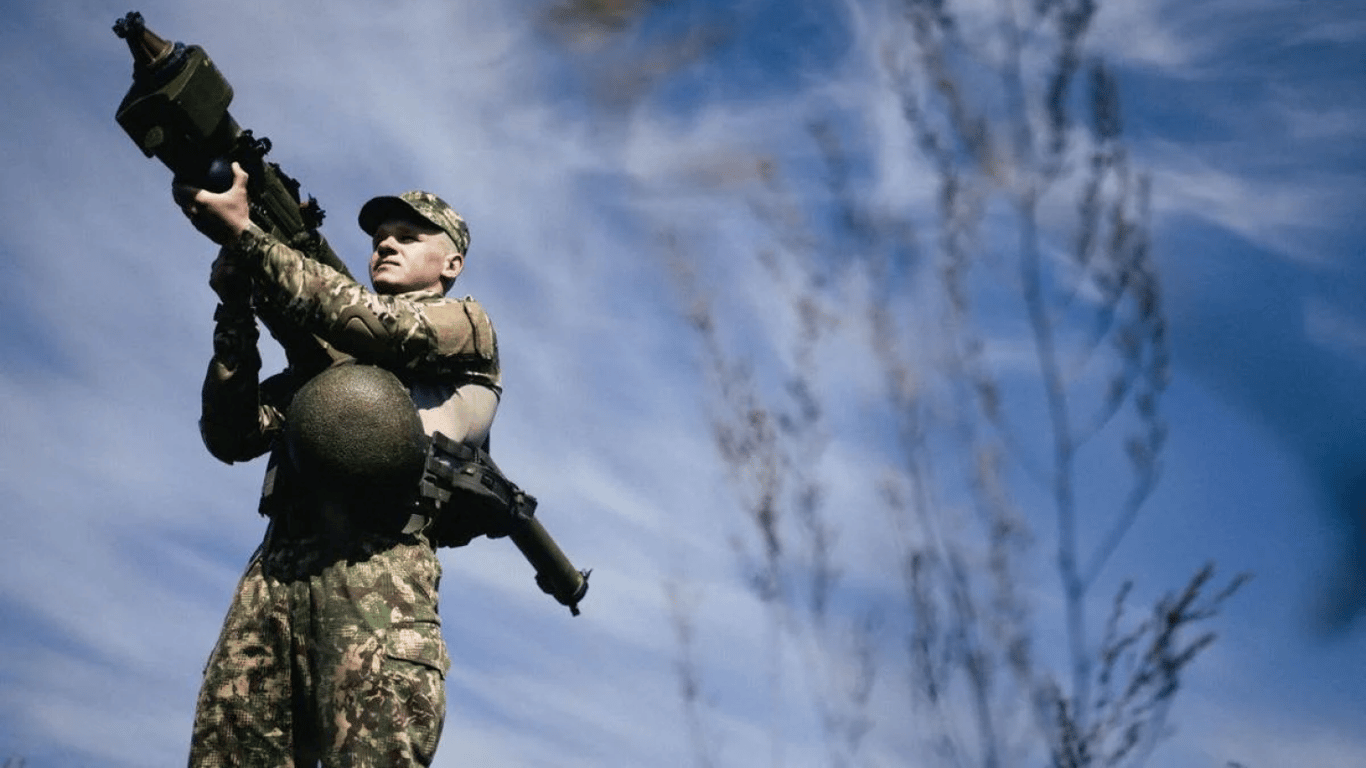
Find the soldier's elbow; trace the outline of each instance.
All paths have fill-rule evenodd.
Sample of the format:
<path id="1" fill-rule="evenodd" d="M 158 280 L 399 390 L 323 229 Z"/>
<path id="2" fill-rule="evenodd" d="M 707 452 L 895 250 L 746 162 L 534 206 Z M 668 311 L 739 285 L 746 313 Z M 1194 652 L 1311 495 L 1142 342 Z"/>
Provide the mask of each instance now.
<path id="1" fill-rule="evenodd" d="M 208 451 L 213 457 L 226 464 L 231 464 L 253 458 L 246 455 L 247 451 L 241 441 L 233 436 L 215 429 L 201 420 L 200 425 L 200 432 L 202 441 Z"/>

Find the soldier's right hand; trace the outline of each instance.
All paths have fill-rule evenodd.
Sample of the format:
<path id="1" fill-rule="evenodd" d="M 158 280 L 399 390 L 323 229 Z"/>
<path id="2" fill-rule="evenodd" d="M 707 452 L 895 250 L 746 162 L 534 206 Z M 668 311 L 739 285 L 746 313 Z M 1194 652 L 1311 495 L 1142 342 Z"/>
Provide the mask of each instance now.
<path id="1" fill-rule="evenodd" d="M 248 174 L 235 161 L 231 166 L 234 176 L 232 186 L 224 193 L 214 193 L 173 178 L 172 195 L 174 200 L 197 230 L 219 245 L 227 245 L 251 225 L 249 201 L 247 190 Z"/>

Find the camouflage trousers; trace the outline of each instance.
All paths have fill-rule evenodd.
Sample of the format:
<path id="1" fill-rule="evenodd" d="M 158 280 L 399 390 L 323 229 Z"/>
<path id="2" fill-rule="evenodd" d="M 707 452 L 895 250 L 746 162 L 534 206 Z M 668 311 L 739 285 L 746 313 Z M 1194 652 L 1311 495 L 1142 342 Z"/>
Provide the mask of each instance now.
<path id="1" fill-rule="evenodd" d="M 239 584 L 218 641 L 207 664 L 197 704 L 189 763 L 192 768 L 216 768 L 230 766 L 313 768 L 320 762 L 325 768 L 430 765 L 440 736 L 445 710 L 444 676 L 450 666 L 437 612 L 440 565 L 433 547 L 421 536 L 364 534 L 342 544 L 318 538 L 277 542 L 268 538 L 252 559 Z"/>

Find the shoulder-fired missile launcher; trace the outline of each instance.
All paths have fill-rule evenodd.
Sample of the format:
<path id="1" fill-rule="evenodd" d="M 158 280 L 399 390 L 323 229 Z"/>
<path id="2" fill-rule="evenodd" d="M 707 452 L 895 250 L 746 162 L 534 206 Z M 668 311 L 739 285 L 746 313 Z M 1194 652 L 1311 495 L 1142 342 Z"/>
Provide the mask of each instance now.
<path id="1" fill-rule="evenodd" d="M 250 130 L 242 130 L 228 111 L 234 92 L 202 47 L 165 40 L 147 28 L 140 13 L 131 12 L 113 26 L 116 34 L 127 42 L 134 61 L 133 83 L 116 111 L 117 122 L 146 156 L 159 158 L 181 181 L 215 191 L 224 191 L 232 184 L 231 162 L 239 162 L 251 177 L 248 189 L 255 223 L 307 255 L 349 275 L 348 269 L 316 231 L 325 216 L 314 197 L 301 202 L 298 182 L 283 172 L 277 164 L 263 160 L 272 147 L 268 138 L 256 138 Z"/>
<path id="2" fill-rule="evenodd" d="M 242 130 L 228 111 L 234 92 L 202 47 L 167 41 L 146 27 L 141 13 L 131 12 L 114 24 L 113 31 L 127 42 L 134 64 L 132 85 L 116 111 L 115 119 L 146 156 L 157 158 L 170 169 L 179 181 L 214 191 L 225 191 L 232 183 L 231 163 L 238 162 L 249 175 L 248 192 L 253 222 L 304 255 L 349 276 L 349 270 L 318 231 L 324 214 L 314 197 L 302 202 L 299 183 L 265 158 L 272 146 L 267 138 L 256 138 L 250 130 Z M 291 364 L 301 370 L 319 370 L 344 357 L 317 338 L 282 326 L 269 306 L 257 306 L 258 315 L 285 349 Z"/>

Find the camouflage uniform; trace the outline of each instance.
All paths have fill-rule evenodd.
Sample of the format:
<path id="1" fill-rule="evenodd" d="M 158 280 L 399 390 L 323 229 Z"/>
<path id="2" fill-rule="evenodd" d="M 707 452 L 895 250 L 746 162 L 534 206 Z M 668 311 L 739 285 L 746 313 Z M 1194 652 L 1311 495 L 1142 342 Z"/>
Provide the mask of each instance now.
<path id="1" fill-rule="evenodd" d="M 306 494 L 280 492 L 279 462 L 272 462 L 263 509 L 273 516 L 264 541 L 248 564 L 208 663 L 198 701 L 190 757 L 190 766 L 327 766 L 430 765 L 444 718 L 444 676 L 449 666 L 437 609 L 440 563 L 423 530 L 404 529 L 405 510 L 346 510 L 340 516 L 309 502 Z M 390 369 L 410 388 L 426 426 L 440 421 L 443 402 L 459 385 L 476 384 L 500 391 L 500 371 L 493 328 L 481 307 L 471 299 L 455 300 L 431 291 L 390 296 L 376 294 L 336 271 L 307 259 L 254 226 L 229 246 L 229 256 L 250 267 L 255 298 L 223 303 L 216 314 L 215 351 L 204 385 L 201 431 L 212 454 L 226 462 L 250 460 L 271 450 L 290 398 L 301 383 L 290 370 L 257 384 L 260 365 L 252 303 L 270 307 L 293 326 L 320 337 L 345 354 Z"/>

